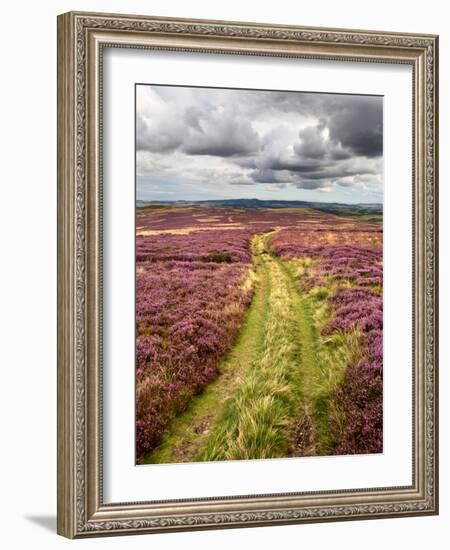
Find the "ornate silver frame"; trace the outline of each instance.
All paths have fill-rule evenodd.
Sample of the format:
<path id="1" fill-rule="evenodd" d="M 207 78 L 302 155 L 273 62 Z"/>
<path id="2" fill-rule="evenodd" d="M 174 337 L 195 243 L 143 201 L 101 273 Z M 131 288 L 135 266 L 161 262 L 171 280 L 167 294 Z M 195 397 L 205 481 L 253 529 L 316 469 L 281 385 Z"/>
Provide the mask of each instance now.
<path id="1" fill-rule="evenodd" d="M 438 514 L 437 373 L 437 285 L 438 192 L 437 188 L 438 36 L 229 22 L 70 12 L 58 18 L 58 533 L 71 538 L 91 536 L 282 524 Z M 413 169 L 414 297 L 414 355 L 413 482 L 412 486 L 308 493 L 156 502 L 104 504 L 102 499 L 101 298 L 102 291 L 101 246 L 101 108 L 102 50 L 104 46 L 226 53 L 411 64 L 413 71 L 414 164 Z"/>

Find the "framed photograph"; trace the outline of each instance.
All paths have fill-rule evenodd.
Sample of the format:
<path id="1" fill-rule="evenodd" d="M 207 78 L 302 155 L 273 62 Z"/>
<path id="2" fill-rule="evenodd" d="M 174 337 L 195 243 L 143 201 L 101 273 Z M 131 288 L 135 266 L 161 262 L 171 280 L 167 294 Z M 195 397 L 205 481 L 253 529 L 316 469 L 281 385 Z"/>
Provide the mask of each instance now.
<path id="1" fill-rule="evenodd" d="M 435 514 L 438 510 L 437 383 L 437 195 L 438 37 L 427 35 L 71 12 L 58 17 L 58 533 L 71 538 L 111 535 Z"/>

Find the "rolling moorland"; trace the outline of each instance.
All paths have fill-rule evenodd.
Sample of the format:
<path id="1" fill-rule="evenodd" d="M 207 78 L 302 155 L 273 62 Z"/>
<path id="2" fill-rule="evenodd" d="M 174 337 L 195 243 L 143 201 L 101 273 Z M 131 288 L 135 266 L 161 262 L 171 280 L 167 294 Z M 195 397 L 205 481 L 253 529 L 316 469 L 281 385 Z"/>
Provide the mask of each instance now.
<path id="1" fill-rule="evenodd" d="M 374 453 L 382 452 L 382 327 L 382 211 L 380 205 L 341 205 L 269 204 L 265 201 L 204 203 L 138 204 L 136 220 L 136 455 L 138 464 Z"/>

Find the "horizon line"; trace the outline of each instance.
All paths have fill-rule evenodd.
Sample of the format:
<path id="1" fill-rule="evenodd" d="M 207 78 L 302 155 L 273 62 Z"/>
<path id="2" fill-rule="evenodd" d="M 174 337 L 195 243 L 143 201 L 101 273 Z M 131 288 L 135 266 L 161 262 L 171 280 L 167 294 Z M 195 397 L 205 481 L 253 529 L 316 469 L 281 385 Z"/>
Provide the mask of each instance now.
<path id="1" fill-rule="evenodd" d="M 188 203 L 215 202 L 240 201 L 276 202 L 288 202 L 330 204 L 357 205 L 383 205 L 383 202 L 376 201 L 368 202 L 351 202 L 329 201 L 314 200 L 292 199 L 269 199 L 247 198 L 224 198 L 202 199 L 178 199 L 174 200 L 166 199 L 156 199 L 152 200 L 148 199 L 136 198 L 136 202 L 159 203 L 182 203 L 180 202 Z"/>

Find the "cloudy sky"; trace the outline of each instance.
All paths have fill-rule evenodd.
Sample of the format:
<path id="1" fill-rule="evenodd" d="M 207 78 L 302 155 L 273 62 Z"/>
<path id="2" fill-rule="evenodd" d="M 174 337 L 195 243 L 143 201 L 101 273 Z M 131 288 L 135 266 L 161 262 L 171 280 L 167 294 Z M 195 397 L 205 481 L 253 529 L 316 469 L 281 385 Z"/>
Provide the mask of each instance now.
<path id="1" fill-rule="evenodd" d="M 192 200 L 230 198 L 251 198 L 285 200 L 333 201 L 350 203 L 365 202 L 382 202 L 382 97 L 375 96 L 181 87 L 149 85 L 138 85 L 136 91 L 136 140 L 137 200 Z"/>

